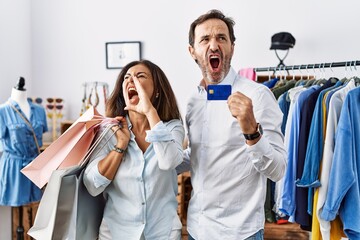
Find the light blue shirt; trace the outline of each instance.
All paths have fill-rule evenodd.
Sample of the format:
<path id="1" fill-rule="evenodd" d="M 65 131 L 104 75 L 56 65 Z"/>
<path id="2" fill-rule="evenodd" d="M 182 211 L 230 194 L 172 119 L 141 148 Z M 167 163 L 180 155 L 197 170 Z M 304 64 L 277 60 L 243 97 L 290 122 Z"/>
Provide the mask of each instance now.
<path id="1" fill-rule="evenodd" d="M 295 198 L 295 187 L 297 163 L 298 155 L 299 133 L 300 125 L 301 109 L 304 103 L 305 99 L 313 93 L 317 89 L 321 86 L 315 85 L 300 93 L 297 100 L 294 104 L 290 125 L 289 130 L 290 131 L 285 133 L 289 135 L 289 139 L 287 147 L 288 149 L 287 156 L 288 164 L 284 179 L 282 197 L 281 195 L 280 211 L 291 217 L 290 221 L 292 221 L 295 216 L 296 203 Z"/>
<path id="2" fill-rule="evenodd" d="M 345 233 L 349 239 L 360 239 L 360 184 L 360 126 L 359 122 L 360 114 L 359 100 L 360 96 L 360 88 L 358 87 L 349 92 L 346 97 L 342 108 L 335 136 L 335 144 L 333 160 L 330 172 L 327 195 L 325 201 L 320 217 L 327 221 L 332 221 L 339 214 L 343 224 L 343 228 Z"/>
<path id="3" fill-rule="evenodd" d="M 323 99 L 326 93 L 342 85 L 342 81 L 339 81 L 333 86 L 325 89 L 321 91 L 317 99 L 312 118 L 309 134 L 305 160 L 303 172 L 301 179 L 296 179 L 296 185 L 299 187 L 308 187 L 308 207 L 307 211 L 311 216 L 313 212 L 313 202 L 314 188 L 320 187 L 320 182 L 319 178 L 320 170 L 320 164 L 322 157 L 324 141 L 324 119 L 326 119 L 326 116 L 324 116 L 323 105 Z"/>
<path id="4" fill-rule="evenodd" d="M 98 146 L 100 151 L 95 150 L 94 155 L 86 169 L 84 177 L 84 183 L 91 195 L 97 195 L 103 193 L 106 199 L 106 205 L 103 217 L 109 228 L 113 239 L 135 240 L 139 240 L 143 234 L 146 240 L 168 240 L 172 230 L 183 228 L 177 213 L 178 202 L 176 198 L 178 189 L 176 168 L 183 160 L 183 154 L 182 145 L 184 137 L 184 129 L 181 120 L 172 120 L 166 123 L 160 122 L 151 130 L 146 132 L 146 141 L 151 143 L 144 154 L 135 141 L 135 135 L 131 132 L 130 141 L 128 147 L 115 177 L 112 181 L 101 175 L 98 170 L 98 162 L 106 156 L 114 147 L 117 142 L 116 136 L 107 136 Z M 132 126 L 128 120 L 130 131 Z M 106 142 L 109 137 L 111 139 Z"/>
<path id="5" fill-rule="evenodd" d="M 185 159 L 191 163 L 191 181 L 193 188 L 187 214 L 187 227 L 191 236 L 198 240 L 221 239 L 244 239 L 264 228 L 265 219 L 264 210 L 267 178 L 276 181 L 282 178 L 286 168 L 286 154 L 283 142 L 283 136 L 281 132 L 282 113 L 272 92 L 265 86 L 248 79 L 241 77 L 231 68 L 227 76 L 220 84 L 228 84 L 232 86 L 232 93 L 238 91 L 249 97 L 252 101 L 255 118 L 262 125 L 264 132 L 259 141 L 254 145 L 248 147 L 238 122 L 230 113 L 226 100 L 217 100 L 211 101 L 207 100 L 207 92 L 201 85 L 188 101 L 186 120 L 188 130 L 190 146 L 186 151 Z"/>
<path id="6" fill-rule="evenodd" d="M 4 104 L 0 105 L 0 144 L 3 152 L 0 161 L 0 205 L 15 206 L 21 206 L 32 202 L 39 201 L 42 195 L 41 190 L 35 185 L 24 175 L 19 171 L 39 155 L 38 150 L 33 136 L 33 132 L 17 112 L 7 103 Z M 43 107 L 29 102 L 30 108 L 30 119 L 28 119 L 31 124 L 36 136 L 40 148 L 42 145 L 42 134 L 48 130 L 45 111 Z M 19 111 L 22 112 L 18 104 L 11 99 L 7 100 Z"/>

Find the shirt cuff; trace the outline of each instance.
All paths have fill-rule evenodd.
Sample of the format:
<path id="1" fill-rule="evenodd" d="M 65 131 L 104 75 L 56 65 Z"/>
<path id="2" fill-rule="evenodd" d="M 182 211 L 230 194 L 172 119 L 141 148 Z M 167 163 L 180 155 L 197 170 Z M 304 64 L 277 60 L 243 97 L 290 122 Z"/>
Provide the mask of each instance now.
<path id="1" fill-rule="evenodd" d="M 151 130 L 147 130 L 146 132 L 146 136 L 145 141 L 149 142 L 149 143 L 153 142 L 168 141 L 174 141 L 172 134 L 171 134 L 162 121 L 161 121 L 155 125 Z"/>
<path id="2" fill-rule="evenodd" d="M 97 164 L 95 168 L 94 166 L 89 172 L 89 175 L 93 177 L 92 178 L 94 183 L 95 188 L 98 188 L 102 186 L 107 185 L 112 181 L 108 179 L 105 176 L 101 175 L 98 169 Z"/>
<path id="3" fill-rule="evenodd" d="M 257 159 L 262 157 L 262 156 L 266 155 L 269 150 L 268 147 L 269 146 L 265 143 L 267 142 L 264 136 L 262 135 L 258 142 L 256 144 L 249 146 L 251 145 L 247 145 L 247 150 L 250 154 L 250 155 L 253 159 Z"/>

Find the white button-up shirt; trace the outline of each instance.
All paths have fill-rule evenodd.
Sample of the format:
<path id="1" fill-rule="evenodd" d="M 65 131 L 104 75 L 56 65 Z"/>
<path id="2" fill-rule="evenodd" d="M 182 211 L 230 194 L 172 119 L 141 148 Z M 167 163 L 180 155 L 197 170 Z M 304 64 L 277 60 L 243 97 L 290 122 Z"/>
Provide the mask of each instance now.
<path id="1" fill-rule="evenodd" d="M 286 153 L 283 142 L 283 136 L 281 132 L 282 113 L 271 91 L 263 85 L 237 75 L 233 68 L 220 84 L 230 84 L 233 92 L 239 91 L 252 99 L 253 109 L 257 121 L 262 125 L 264 133 L 258 143 L 252 146 L 247 145 L 238 122 L 231 114 L 226 101 L 207 101 L 207 91 L 199 85 L 197 92 L 190 98 L 187 108 L 186 122 L 188 129 L 189 147 L 185 153 L 185 162 L 190 161 L 191 179 L 193 190 L 188 210 L 187 218 L 188 231 L 196 240 L 243 239 L 264 228 L 265 217 L 264 208 L 267 177 L 276 182 L 283 177 L 286 166 Z"/>
<path id="2" fill-rule="evenodd" d="M 177 178 L 175 167 L 183 161 L 183 153 L 182 144 L 184 137 L 184 129 L 181 120 L 172 120 L 166 123 L 160 122 L 151 130 L 147 132 L 146 141 L 151 143 L 144 154 L 135 141 L 135 135 L 131 132 L 130 141 L 119 168 L 113 181 L 109 180 L 98 172 L 98 162 L 106 156 L 114 147 L 117 141 L 114 135 L 108 140 L 112 133 L 109 133 L 99 145 L 100 152 L 94 151 L 94 157 L 89 164 L 86 169 L 84 177 L 84 183 L 91 195 L 96 195 L 103 193 L 107 200 L 103 217 L 109 228 L 113 239 L 120 240 L 139 240 L 142 236 L 150 240 L 168 240 L 172 230 L 183 228 L 177 213 L 178 202 L 176 198 L 178 189 Z"/>

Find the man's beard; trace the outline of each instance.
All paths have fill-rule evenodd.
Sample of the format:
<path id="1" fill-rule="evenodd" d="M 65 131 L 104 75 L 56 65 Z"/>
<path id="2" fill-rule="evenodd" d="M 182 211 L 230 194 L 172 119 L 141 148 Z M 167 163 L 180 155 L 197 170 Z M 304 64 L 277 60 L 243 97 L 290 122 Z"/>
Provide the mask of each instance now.
<path id="1" fill-rule="evenodd" d="M 220 72 L 215 73 L 211 74 L 212 71 L 211 70 L 209 66 L 208 68 L 207 62 L 205 65 L 204 62 L 199 62 L 198 64 L 203 74 L 208 81 L 212 83 L 219 83 L 223 81 L 227 74 L 229 72 L 231 59 L 224 59 L 224 62 L 222 62 L 222 67 Z"/>

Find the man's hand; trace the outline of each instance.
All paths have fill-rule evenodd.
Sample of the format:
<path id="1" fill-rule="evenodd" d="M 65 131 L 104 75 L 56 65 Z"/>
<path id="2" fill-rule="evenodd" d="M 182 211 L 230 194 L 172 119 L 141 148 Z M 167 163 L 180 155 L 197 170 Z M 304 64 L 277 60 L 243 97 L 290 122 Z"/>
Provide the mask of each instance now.
<path id="1" fill-rule="evenodd" d="M 229 97 L 227 101 L 229 109 L 233 117 L 235 117 L 239 123 L 241 129 L 243 133 L 248 134 L 252 134 L 256 132 L 257 130 L 257 122 L 254 115 L 253 110 L 252 100 L 243 94 L 239 92 L 236 92 L 229 96 Z"/>

